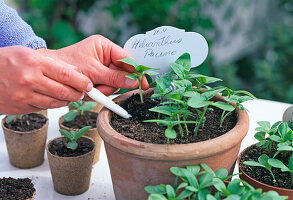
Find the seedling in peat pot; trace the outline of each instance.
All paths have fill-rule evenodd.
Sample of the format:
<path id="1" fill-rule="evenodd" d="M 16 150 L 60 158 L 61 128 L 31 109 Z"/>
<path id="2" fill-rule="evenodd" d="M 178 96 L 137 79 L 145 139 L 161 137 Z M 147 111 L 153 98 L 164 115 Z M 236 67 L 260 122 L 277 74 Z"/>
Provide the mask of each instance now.
<path id="1" fill-rule="evenodd" d="M 68 139 L 67 148 L 74 150 L 76 150 L 78 146 L 77 142 L 76 141 L 85 134 L 88 130 L 92 128 L 91 126 L 86 126 L 81 129 L 74 131 L 71 130 L 69 133 L 67 130 L 61 129 L 59 130 L 62 135 Z"/>
<path id="2" fill-rule="evenodd" d="M 76 102 L 71 103 L 73 104 L 69 104 L 76 109 L 71 110 L 67 113 L 64 116 L 64 120 L 67 121 L 72 121 L 78 114 L 83 115 L 84 111 L 88 111 L 92 110 L 92 108 L 96 106 L 96 102 L 88 101 L 84 102 L 80 101 Z"/>
<path id="3" fill-rule="evenodd" d="M 124 63 L 128 64 L 136 68 L 137 73 L 133 73 L 126 76 L 126 77 L 130 79 L 135 80 L 138 78 L 139 82 L 139 87 L 141 103 L 143 103 L 143 98 L 141 84 L 142 86 L 142 78 L 144 74 L 147 74 L 151 76 L 159 74 L 157 72 L 151 71 L 150 70 L 152 69 L 157 70 L 160 68 L 152 68 L 141 65 L 140 65 L 134 60 L 130 58 L 125 58 L 123 59 L 117 60 L 120 61 Z"/>

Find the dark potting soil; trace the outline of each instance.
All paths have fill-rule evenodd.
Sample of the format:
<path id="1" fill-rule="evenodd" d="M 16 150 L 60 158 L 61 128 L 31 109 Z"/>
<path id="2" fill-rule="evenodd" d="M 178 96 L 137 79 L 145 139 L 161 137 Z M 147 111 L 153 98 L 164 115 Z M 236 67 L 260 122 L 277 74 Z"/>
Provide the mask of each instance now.
<path id="1" fill-rule="evenodd" d="M 0 199 L 3 200 L 25 200 L 29 198 L 32 198 L 35 192 L 35 189 L 33 184 L 29 178 L 25 178 L 21 179 L 22 178 L 17 179 L 11 178 L 12 177 L 6 178 L 5 177 L 0 179 Z"/>
<path id="2" fill-rule="evenodd" d="M 91 126 L 92 128 L 96 128 L 96 124 L 98 113 L 92 112 L 87 112 L 87 111 L 82 114 L 84 115 L 79 115 L 75 117 L 72 121 L 66 122 L 68 121 L 63 121 L 63 125 L 70 128 L 79 129 L 83 128 L 85 126 Z"/>
<path id="3" fill-rule="evenodd" d="M 272 171 L 275 176 L 276 180 L 276 182 L 274 182 L 272 176 L 271 176 L 269 171 L 264 168 L 260 167 L 254 167 L 243 164 L 244 161 L 255 161 L 257 162 L 259 157 L 263 154 L 267 154 L 271 159 L 276 151 L 274 146 L 271 152 L 269 152 L 265 149 L 258 147 L 254 145 L 250 147 L 249 148 L 242 157 L 240 161 L 240 167 L 246 174 L 262 183 L 273 186 L 282 188 L 293 189 L 293 186 L 291 182 L 291 176 L 289 172 L 281 172 L 281 170 L 276 168 L 272 168 Z M 288 166 L 289 157 L 293 154 L 288 153 L 281 153 L 275 157 L 280 160 L 287 166 Z"/>
<path id="4" fill-rule="evenodd" d="M 111 126 L 118 132 L 125 136 L 135 140 L 149 143 L 160 144 L 166 144 L 167 140 L 164 133 L 166 127 L 157 125 L 157 123 L 153 123 L 141 122 L 145 120 L 157 119 L 158 115 L 157 113 L 149 111 L 149 109 L 159 105 L 159 100 L 152 100 L 149 98 L 144 98 L 144 102 L 143 105 L 140 101 L 139 93 L 131 97 L 121 105 L 125 109 L 132 115 L 132 118 L 128 119 L 121 118 L 121 117 L 115 114 L 112 115 Z M 170 139 L 170 144 L 182 144 L 198 142 L 207 140 L 212 139 L 224 134 L 230 130 L 236 125 L 237 121 L 237 117 L 235 112 L 232 112 L 225 120 L 222 127 L 219 127 L 222 110 L 214 107 L 214 111 L 208 111 L 206 114 L 206 120 L 204 128 L 199 128 L 198 133 L 195 137 L 193 131 L 196 125 L 192 124 L 188 124 L 189 131 L 189 135 L 184 134 L 182 138 L 177 130 L 178 135 L 176 139 Z"/>
<path id="5" fill-rule="evenodd" d="M 22 119 L 16 118 L 11 122 L 8 125 L 5 121 L 4 126 L 7 128 L 16 131 L 26 132 L 39 129 L 43 127 L 46 123 L 47 119 L 43 115 L 35 113 L 29 113 L 31 114 L 26 114 L 22 116 Z"/>
<path id="6" fill-rule="evenodd" d="M 67 139 L 65 138 L 58 138 L 60 139 L 53 140 L 50 145 L 49 148 L 50 153 L 51 153 L 54 155 L 62 157 L 75 157 L 83 155 L 93 150 L 94 148 L 94 144 L 91 140 L 84 138 L 80 138 L 77 140 L 78 146 L 76 150 L 74 150 L 67 148 Z"/>

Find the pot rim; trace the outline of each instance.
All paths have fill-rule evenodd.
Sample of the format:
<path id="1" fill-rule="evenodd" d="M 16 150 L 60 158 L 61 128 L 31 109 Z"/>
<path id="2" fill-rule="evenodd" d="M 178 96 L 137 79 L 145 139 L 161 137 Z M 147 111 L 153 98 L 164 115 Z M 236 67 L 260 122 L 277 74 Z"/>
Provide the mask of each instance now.
<path id="1" fill-rule="evenodd" d="M 83 138 L 90 140 L 94 145 L 94 148 L 90 151 L 85 154 L 79 156 L 71 157 L 63 157 L 52 154 L 49 150 L 49 146 L 54 140 L 66 138 L 63 136 L 58 136 L 60 137 L 56 137 L 49 140 L 46 144 L 46 151 L 48 155 L 49 153 L 51 157 L 52 155 L 52 157 L 67 160 L 71 160 L 81 158 L 87 156 L 88 156 L 88 154 L 95 152 L 96 146 L 96 142 L 95 144 L 94 140 L 89 137 L 85 136 L 80 137 Z"/>
<path id="2" fill-rule="evenodd" d="M 70 130 L 79 130 L 81 129 L 77 129 L 69 127 L 68 127 L 62 124 L 62 123 L 64 120 L 64 115 L 63 115 L 59 117 L 58 123 L 60 128 L 62 129 L 62 127 L 64 127 Z M 89 129 L 89 131 L 94 130 L 96 130 L 98 128 L 97 127 Z M 92 111 L 87 111 L 90 112 Z M 91 112 L 94 113 L 96 112 Z"/>
<path id="3" fill-rule="evenodd" d="M 240 172 L 241 170 L 242 175 L 246 176 L 248 179 L 254 182 L 255 182 L 260 185 L 264 186 L 268 188 L 270 188 L 270 190 L 272 190 L 276 191 L 276 190 L 288 192 L 293 192 L 293 189 L 290 189 L 278 187 L 269 185 L 261 182 L 251 177 L 246 173 L 242 170 L 239 164 L 242 156 L 246 153 L 246 150 L 247 152 L 249 148 L 257 144 L 253 144 L 249 146 L 244 149 L 239 155 L 237 159 L 237 161 L 238 167 Z"/>
<path id="4" fill-rule="evenodd" d="M 110 126 L 111 111 L 105 107 L 100 111 L 98 116 L 97 125 L 98 131 L 101 137 L 105 142 L 118 149 L 134 155 L 139 157 L 143 157 L 146 159 L 158 159 L 158 157 L 162 160 L 187 160 L 197 158 L 203 158 L 211 156 L 209 155 L 219 154 L 224 151 L 226 151 L 240 143 L 247 133 L 249 128 L 249 118 L 247 112 L 244 110 L 239 110 L 237 107 L 238 120 L 235 126 L 231 130 L 224 134 L 218 137 L 208 140 L 200 142 L 195 143 L 181 144 L 174 144 L 170 145 L 164 144 L 157 144 L 147 143 L 128 138 L 119 133 Z M 114 99 L 115 102 L 119 102 L 124 101 L 132 95 L 139 92 L 139 90 L 135 90 L 124 94 L 119 96 Z M 149 90 L 142 92 L 146 95 L 153 93 L 153 89 L 149 89 Z"/>
<path id="5" fill-rule="evenodd" d="M 32 130 L 33 131 L 17 131 L 10 129 L 6 127 L 5 128 L 4 122 L 5 124 L 5 119 L 9 116 L 6 116 L 2 119 L 1 124 L 1 125 L 4 131 L 5 130 L 12 132 L 16 134 L 22 135 L 23 134 L 33 134 L 40 131 L 44 129 L 46 129 L 46 126 L 47 128 L 49 124 L 49 120 L 48 117 L 45 116 L 41 114 L 38 115 L 41 115 L 46 118 L 46 122 L 41 128 Z M 38 114 L 37 112 L 36 114 Z"/>

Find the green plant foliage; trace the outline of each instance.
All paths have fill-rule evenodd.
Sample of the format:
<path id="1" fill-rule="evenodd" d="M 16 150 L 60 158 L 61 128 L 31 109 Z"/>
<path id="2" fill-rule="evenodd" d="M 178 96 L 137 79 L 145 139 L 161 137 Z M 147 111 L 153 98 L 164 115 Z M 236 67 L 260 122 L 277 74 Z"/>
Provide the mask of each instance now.
<path id="1" fill-rule="evenodd" d="M 152 68 L 141 65 L 139 65 L 136 61 L 131 58 L 124 58 L 124 59 L 117 60 L 119 61 L 128 64 L 136 68 L 137 73 L 133 73 L 129 75 L 125 76 L 130 79 L 135 80 L 138 78 L 139 82 L 140 98 L 142 103 L 143 103 L 142 86 L 142 79 L 143 75 L 147 75 L 151 76 L 159 74 L 150 70 L 152 69 L 156 70 L 159 68 Z"/>
<path id="2" fill-rule="evenodd" d="M 240 110 L 244 110 L 242 103 L 255 97 L 250 93 L 244 90 L 234 91 L 226 86 L 212 87 L 208 85 L 222 80 L 211 76 L 210 77 L 192 72 L 191 59 L 189 53 L 184 53 L 174 62 L 170 64 L 170 72 L 164 75 L 156 80 L 156 93 L 151 96 L 152 99 L 159 98 L 162 105 L 149 109 L 150 111 L 158 113 L 158 119 L 146 120 L 143 122 L 155 122 L 159 125 L 166 126 L 165 134 L 168 144 L 170 139 L 175 139 L 177 136 L 173 126 L 178 126 L 181 137 L 184 137 L 184 132 L 188 135 L 189 133 L 187 124 L 193 123 L 197 125 L 194 131 L 194 135 L 197 135 L 199 127 L 204 127 L 205 119 L 205 115 L 208 110 L 212 110 L 211 106 L 217 107 L 223 111 L 220 122 L 220 127 L 221 127 L 226 117 L 234 111 L 238 106 Z M 223 93 L 227 102 L 215 102 L 211 100 L 215 95 Z M 194 109 L 198 113 L 195 120 L 190 108 Z M 170 88 L 171 84 L 175 85 L 174 92 Z"/>
<path id="3" fill-rule="evenodd" d="M 67 121 L 72 121 L 79 113 L 79 115 L 83 115 L 84 111 L 89 111 L 93 109 L 96 105 L 96 102 L 88 101 L 82 102 L 84 101 L 77 101 L 79 102 L 74 102 L 71 104 L 70 105 L 76 109 L 73 109 L 69 111 L 69 112 L 64 115 L 64 120 Z"/>
<path id="4" fill-rule="evenodd" d="M 244 200 L 257 199 L 280 200 L 284 200 L 288 198 L 284 196 L 280 196 L 277 192 L 272 191 L 264 192 L 260 189 L 255 189 L 244 181 L 236 178 L 234 179 L 226 185 L 224 181 L 230 178 L 235 175 L 228 176 L 228 173 L 226 169 L 220 168 L 215 172 L 208 166 L 204 164 L 192 166 L 186 166 L 186 168 L 182 168 L 174 167 L 170 168 L 171 173 L 173 173 L 176 177 L 175 181 L 173 186 L 164 184 L 147 186 L 144 188 L 146 192 L 150 194 L 148 200 L 217 200 L 223 199 L 228 200 Z M 212 188 L 216 189 L 214 193 L 209 190 Z M 181 180 L 179 185 L 178 180 Z"/>
<path id="5" fill-rule="evenodd" d="M 17 118 L 21 120 L 21 124 L 22 123 L 22 119 L 23 115 L 10 115 L 10 117 L 9 115 L 5 121 L 7 124 L 11 123 L 11 122 L 16 120 Z"/>
<path id="6" fill-rule="evenodd" d="M 59 130 L 62 135 L 68 139 L 67 146 L 67 148 L 74 150 L 76 150 L 78 146 L 78 143 L 76 141 L 85 134 L 88 130 L 92 128 L 91 126 L 86 126 L 80 129 L 75 131 L 72 131 L 68 132 L 67 130 L 61 129 Z"/>

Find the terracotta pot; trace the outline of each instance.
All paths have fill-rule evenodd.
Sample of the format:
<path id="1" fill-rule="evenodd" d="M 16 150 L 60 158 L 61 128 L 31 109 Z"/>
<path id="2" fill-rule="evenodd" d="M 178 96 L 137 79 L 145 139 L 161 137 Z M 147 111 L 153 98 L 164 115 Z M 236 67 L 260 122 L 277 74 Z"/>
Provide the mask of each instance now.
<path id="1" fill-rule="evenodd" d="M 1 125 L 3 129 L 4 134 L 8 153 L 10 162 L 12 165 L 18 168 L 32 168 L 38 166 L 42 164 L 44 160 L 44 154 L 45 146 L 47 135 L 49 120 L 47 118 L 46 124 L 41 128 L 36 130 L 24 132 L 16 131 L 9 129 L 4 126 L 5 121 L 7 117 L 3 118 Z"/>
<path id="2" fill-rule="evenodd" d="M 271 190 L 275 191 L 279 193 L 279 195 L 284 196 L 288 196 L 288 200 L 293 200 L 293 189 L 288 189 L 271 186 L 266 184 L 262 183 L 261 182 L 254 179 L 245 173 L 241 168 L 239 164 L 242 157 L 249 149 L 252 145 L 242 151 L 238 157 L 237 162 L 237 163 L 239 167 L 239 172 L 243 174 L 241 174 L 239 175 L 241 179 L 245 181 L 251 185 L 255 188 L 262 188 L 264 192 L 270 191 Z"/>
<path id="3" fill-rule="evenodd" d="M 62 194 L 69 195 L 76 195 L 81 194 L 88 190 L 90 185 L 90 181 L 92 169 L 92 165 L 94 157 L 95 152 L 95 148 L 91 151 L 83 155 L 74 157 L 62 157 L 54 155 L 50 152 L 49 153 L 49 148 L 51 144 L 54 140 L 66 140 L 66 137 L 58 137 L 49 141 L 46 146 L 46 150 L 48 158 L 51 173 L 54 187 L 55 191 Z M 95 145 L 93 140 L 88 137 L 81 137 L 80 139 L 92 141 L 91 142 Z"/>
<path id="4" fill-rule="evenodd" d="M 99 103 L 96 102 L 97 105 L 96 106 L 92 108 L 91 112 L 94 112 L 99 113 L 100 111 L 103 107 L 103 105 Z M 77 109 L 73 107 L 74 106 L 69 105 L 68 108 L 70 110 Z"/>
<path id="5" fill-rule="evenodd" d="M 95 152 L 94 160 L 93 164 L 96 164 L 99 160 L 100 156 L 101 142 L 102 140 L 98 132 L 97 128 L 94 128 L 90 129 L 83 135 L 89 137 L 93 139 L 96 145 Z M 67 127 L 62 124 L 64 120 L 64 119 L 62 115 L 59 119 L 59 127 L 60 129 L 64 129 L 68 131 L 74 130 L 78 130 L 79 129 L 75 129 L 68 127 Z"/>
<path id="6" fill-rule="evenodd" d="M 175 144 L 171 145 L 146 143 L 134 140 L 121 135 L 112 128 L 109 123 L 111 119 L 111 113 L 107 108 L 103 108 L 99 114 L 97 122 L 97 128 L 104 142 L 109 164 L 115 195 L 117 200 L 136 200 L 147 199 L 148 194 L 144 191 L 144 187 L 148 185 L 167 184 L 173 185 L 174 177 L 169 170 L 172 167 L 184 167 L 187 165 L 196 165 L 204 162 L 214 170 L 221 168 L 225 168 L 232 174 L 235 162 L 237 158 L 242 140 L 248 132 L 249 124 L 249 119 L 246 111 L 241 111 L 237 108 L 238 121 L 234 128 L 222 136 L 206 141 L 196 143 L 182 144 Z M 115 101 L 119 103 L 123 102 L 133 94 L 138 92 L 138 90 L 126 93 L 116 98 Z M 151 95 L 153 90 L 147 90 L 143 95 Z"/>

